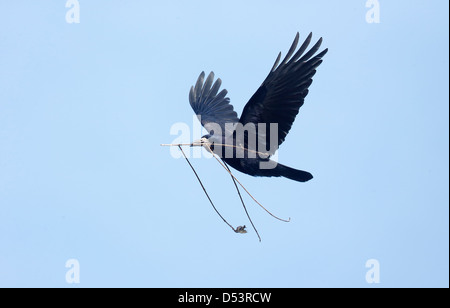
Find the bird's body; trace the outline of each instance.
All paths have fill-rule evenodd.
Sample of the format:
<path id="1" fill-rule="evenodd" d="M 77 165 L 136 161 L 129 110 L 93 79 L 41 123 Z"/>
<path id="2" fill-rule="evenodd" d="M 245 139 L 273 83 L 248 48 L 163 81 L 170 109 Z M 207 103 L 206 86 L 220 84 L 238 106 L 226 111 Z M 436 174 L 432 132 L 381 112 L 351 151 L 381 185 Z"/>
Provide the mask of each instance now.
<path id="1" fill-rule="evenodd" d="M 236 146 L 236 142 L 229 142 L 232 140 L 222 136 L 221 140 L 217 140 L 214 136 L 206 135 L 203 140 L 204 146 L 209 147 L 210 150 L 217 155 L 230 166 L 241 172 L 252 176 L 273 177 L 278 177 L 283 176 L 297 181 L 304 182 L 311 180 L 313 176 L 308 172 L 291 168 L 274 161 L 266 154 L 251 150 L 251 149 L 245 142 L 244 147 Z M 230 151 L 227 155 L 226 151 L 227 147 Z"/>
<path id="2" fill-rule="evenodd" d="M 218 78 L 213 85 L 214 75 L 212 71 L 204 82 L 205 74 L 201 73 L 195 86 L 190 89 L 189 100 L 202 125 L 210 132 L 198 142 L 210 149 L 230 166 L 239 171 L 253 176 L 276 177 L 282 176 L 297 181 L 304 182 L 309 180 L 313 177 L 309 172 L 298 170 L 285 166 L 270 159 L 278 148 L 282 144 L 292 125 L 307 94 L 317 67 L 322 63 L 322 57 L 326 54 L 327 49 L 314 56 L 321 44 L 322 38 L 304 55 L 311 40 L 311 33 L 294 55 L 299 39 L 298 32 L 295 39 L 284 60 L 280 64 L 280 53 L 268 76 L 245 106 L 240 119 L 236 114 L 225 90 L 218 92 L 222 82 Z"/>

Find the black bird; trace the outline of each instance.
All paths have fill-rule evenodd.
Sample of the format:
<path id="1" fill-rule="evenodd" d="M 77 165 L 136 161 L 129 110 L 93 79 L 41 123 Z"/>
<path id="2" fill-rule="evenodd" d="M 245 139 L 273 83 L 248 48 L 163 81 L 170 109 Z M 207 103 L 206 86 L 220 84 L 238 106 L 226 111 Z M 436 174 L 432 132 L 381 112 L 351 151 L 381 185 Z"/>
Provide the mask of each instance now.
<path id="1" fill-rule="evenodd" d="M 211 72 L 204 83 L 205 73 L 201 73 L 195 85 L 190 89 L 189 96 L 190 104 L 202 124 L 209 133 L 193 144 L 201 145 L 210 149 L 220 156 L 222 160 L 237 170 L 252 176 L 278 177 L 282 176 L 300 182 L 306 182 L 314 177 L 308 172 L 291 168 L 269 159 L 284 141 L 307 94 L 317 67 L 322 63 L 322 57 L 327 53 L 328 48 L 315 55 L 319 49 L 322 42 L 322 38 L 304 54 L 311 41 L 312 32 L 295 53 L 299 40 L 298 32 L 293 43 L 284 59 L 280 62 L 281 52 L 278 56 L 270 72 L 264 81 L 245 106 L 239 119 L 224 89 L 219 92 L 222 79 L 218 79 L 213 83 L 215 73 Z"/>

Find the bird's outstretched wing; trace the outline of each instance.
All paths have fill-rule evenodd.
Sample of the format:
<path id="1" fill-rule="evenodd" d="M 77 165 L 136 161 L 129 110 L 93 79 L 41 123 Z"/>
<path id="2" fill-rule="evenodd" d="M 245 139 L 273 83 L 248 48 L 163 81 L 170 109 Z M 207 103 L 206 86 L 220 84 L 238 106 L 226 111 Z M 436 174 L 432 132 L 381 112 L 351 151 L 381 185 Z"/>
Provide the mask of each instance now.
<path id="1" fill-rule="evenodd" d="M 219 124 L 223 132 L 225 132 L 225 123 L 237 123 L 239 120 L 236 113 L 233 108 L 228 97 L 226 97 L 227 93 L 226 89 L 219 91 L 221 84 L 221 80 L 219 77 L 213 84 L 214 76 L 213 71 L 209 74 L 205 82 L 204 81 L 205 74 L 203 71 L 198 78 L 195 86 L 191 87 L 189 94 L 189 101 L 191 106 L 202 124 L 207 130 L 214 129 L 214 123 Z"/>
<path id="2" fill-rule="evenodd" d="M 328 49 L 324 50 L 318 54 L 314 55 L 318 50 L 322 42 L 322 38 L 307 52 L 303 55 L 311 41 L 312 33 L 310 33 L 299 49 L 295 53 L 299 40 L 298 32 L 294 41 L 286 56 L 280 64 L 281 52 L 278 56 L 270 72 L 264 81 L 249 101 L 244 108 L 239 122 L 244 125 L 248 123 L 266 123 L 266 133 L 262 132 L 257 132 L 258 136 L 258 142 L 263 142 L 266 149 L 266 153 L 272 155 L 285 139 L 305 98 L 308 93 L 308 88 L 312 82 L 312 78 L 316 72 L 316 68 L 322 63 L 322 57 L 327 53 Z M 278 142 L 277 146 L 271 145 L 269 148 L 270 123 L 278 123 Z M 261 152 L 262 146 L 257 149 Z"/>

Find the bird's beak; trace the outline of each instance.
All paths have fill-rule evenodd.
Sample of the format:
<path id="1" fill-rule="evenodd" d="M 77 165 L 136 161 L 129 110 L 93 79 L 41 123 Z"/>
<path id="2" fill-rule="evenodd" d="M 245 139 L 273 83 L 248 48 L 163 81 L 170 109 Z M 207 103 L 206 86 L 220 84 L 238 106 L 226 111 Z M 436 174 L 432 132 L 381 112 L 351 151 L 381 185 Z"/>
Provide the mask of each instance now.
<path id="1" fill-rule="evenodd" d="M 202 138 L 198 140 L 196 140 L 190 145 L 191 147 L 196 146 L 208 146 L 208 144 L 210 144 L 209 140 L 206 138 Z"/>
<path id="2" fill-rule="evenodd" d="M 190 146 L 192 147 L 195 146 L 202 146 L 202 139 L 204 138 L 200 139 L 199 139 L 192 142 Z"/>

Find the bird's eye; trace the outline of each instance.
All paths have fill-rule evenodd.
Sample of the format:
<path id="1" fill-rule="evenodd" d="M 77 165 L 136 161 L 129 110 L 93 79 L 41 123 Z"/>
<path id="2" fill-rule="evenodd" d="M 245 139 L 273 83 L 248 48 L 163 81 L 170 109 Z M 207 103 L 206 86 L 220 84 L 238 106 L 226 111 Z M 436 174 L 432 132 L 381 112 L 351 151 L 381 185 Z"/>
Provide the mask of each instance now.
<path id="1" fill-rule="evenodd" d="M 211 151 L 214 151 L 214 144 L 211 144 L 210 147 Z"/>

